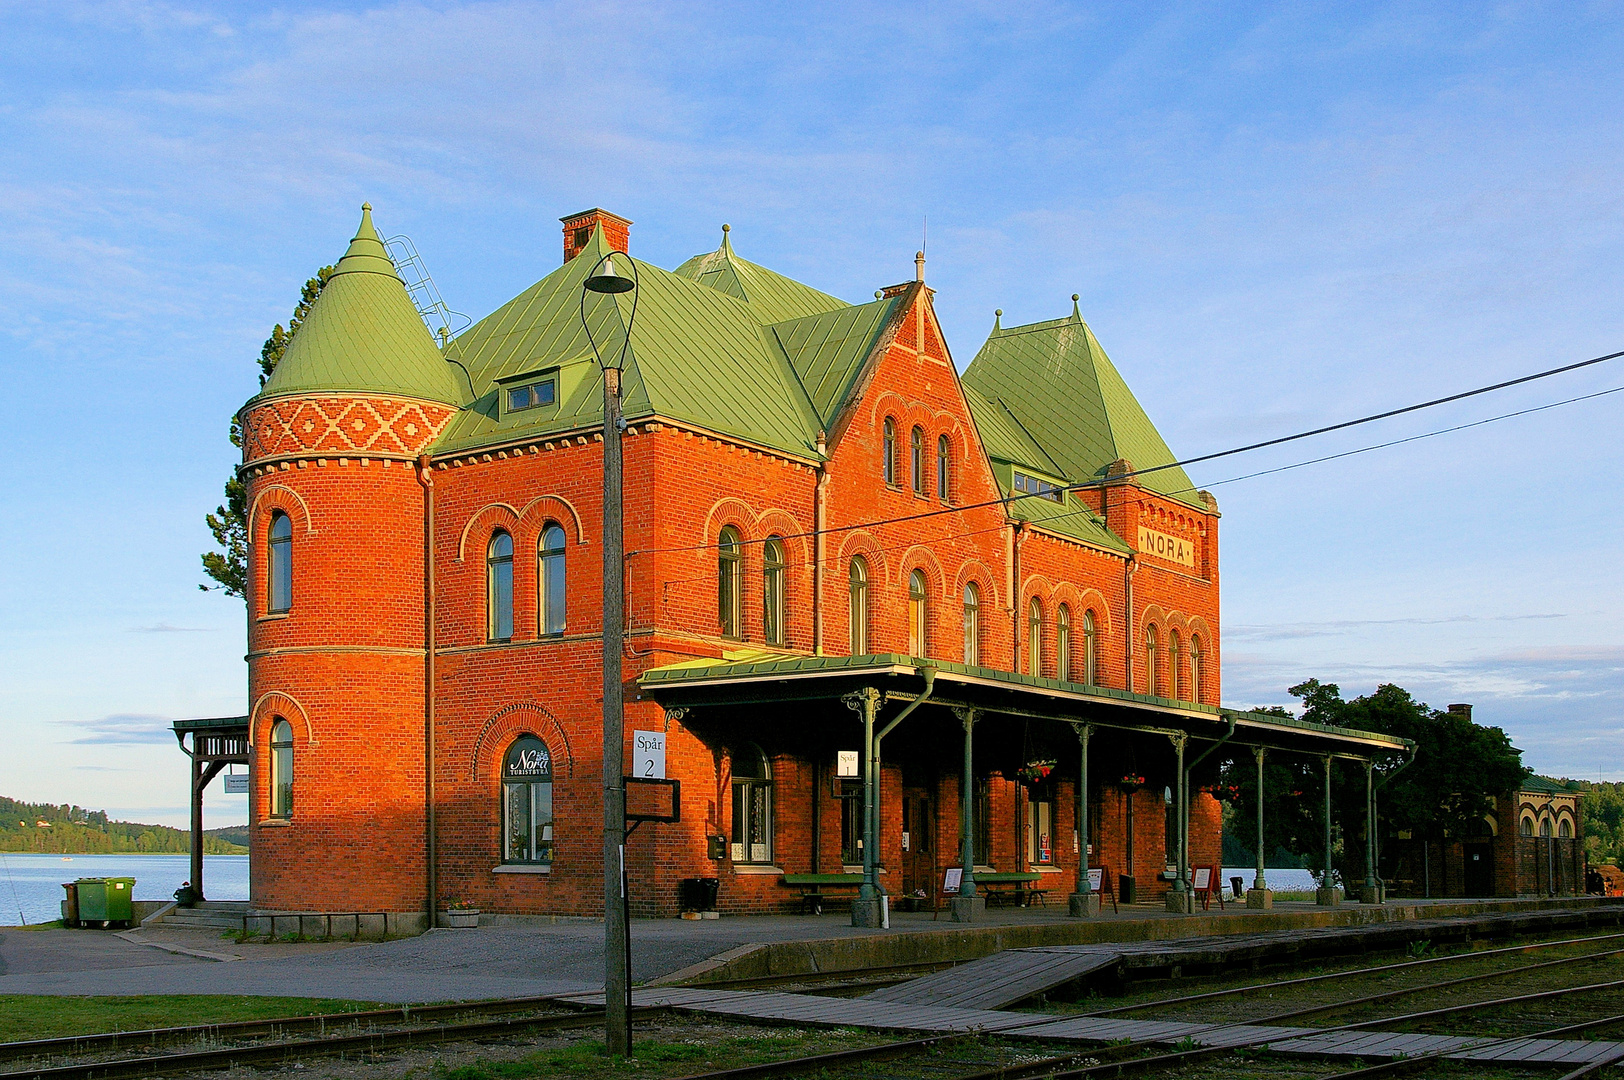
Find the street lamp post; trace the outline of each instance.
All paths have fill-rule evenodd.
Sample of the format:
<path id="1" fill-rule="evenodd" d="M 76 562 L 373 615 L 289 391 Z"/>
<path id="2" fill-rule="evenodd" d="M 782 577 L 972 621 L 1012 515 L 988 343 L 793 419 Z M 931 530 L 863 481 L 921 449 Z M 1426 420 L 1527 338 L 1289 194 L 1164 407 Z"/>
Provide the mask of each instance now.
<path id="1" fill-rule="evenodd" d="M 626 893 L 622 652 L 624 642 L 621 376 L 637 305 L 636 265 L 621 251 L 604 254 L 583 283 L 580 309 L 581 321 L 603 374 L 604 398 L 603 455 L 602 625 L 603 673 L 603 842 L 604 874 L 606 1048 L 609 1055 L 625 1058 L 631 1055 L 629 924 Z M 613 296 L 633 291 L 633 301 L 619 352 L 606 355 L 593 338 L 586 317 L 587 293 Z M 619 254 L 631 268 L 632 278 L 618 275 L 613 259 Z"/>

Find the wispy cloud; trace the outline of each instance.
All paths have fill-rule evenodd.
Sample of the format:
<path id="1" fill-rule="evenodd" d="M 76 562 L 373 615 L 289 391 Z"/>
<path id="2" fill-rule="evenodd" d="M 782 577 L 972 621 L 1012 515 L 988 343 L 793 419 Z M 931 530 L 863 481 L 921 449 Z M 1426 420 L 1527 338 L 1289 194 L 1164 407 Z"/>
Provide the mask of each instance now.
<path id="1" fill-rule="evenodd" d="M 214 628 L 200 627 L 188 627 L 176 626 L 165 623 L 160 623 L 147 626 L 131 627 L 128 632 L 148 634 L 185 633 L 206 633 L 215 632 Z"/>
<path id="2" fill-rule="evenodd" d="M 1425 626 L 1431 625 L 1514 622 L 1533 620 L 1552 620 L 1568 618 L 1566 612 L 1510 615 L 1473 615 L 1467 614 L 1439 617 L 1412 617 L 1389 619 L 1358 619 L 1269 624 L 1229 624 L 1223 628 L 1228 641 L 1261 641 L 1344 634 L 1372 627 L 1407 625 Z"/>
<path id="3" fill-rule="evenodd" d="M 79 737 L 66 740 L 73 744 L 98 745 L 139 745 L 166 744 L 173 740 L 173 732 L 168 726 L 170 718 L 146 714 L 113 714 L 94 719 L 61 721 L 62 726 L 81 733 Z"/>

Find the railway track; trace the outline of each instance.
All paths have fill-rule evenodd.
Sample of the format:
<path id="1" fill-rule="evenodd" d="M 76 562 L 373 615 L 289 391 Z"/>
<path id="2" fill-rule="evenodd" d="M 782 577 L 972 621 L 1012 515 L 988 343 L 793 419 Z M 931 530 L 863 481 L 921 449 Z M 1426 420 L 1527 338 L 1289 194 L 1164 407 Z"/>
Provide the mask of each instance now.
<path id="1" fill-rule="evenodd" d="M 1240 1042 L 1167 1050 L 1166 1038 L 1148 1039 L 1112 1046 L 1080 1048 L 1058 1056 L 947 1077 L 943 1080 L 1056 1080 L 1170 1070 L 1285 1041 L 1277 1032 L 1267 1036 Z M 1347 999 L 1235 1022 L 1208 1026 L 1199 1033 L 1206 1040 L 1234 1029 L 1269 1026 L 1286 1020 L 1350 1010 L 1388 1002 L 1396 998 L 1602 959 L 1624 953 L 1624 949 L 1610 949 Z M 902 1041 L 837 1053 L 697 1074 L 683 1080 L 763 1080 L 926 1052 L 941 1044 L 943 1037 Z M 1624 980 L 1611 980 L 1534 993 L 1513 995 L 1311 1029 L 1316 1035 L 1365 1030 L 1523 1005 L 1532 1002 L 1609 991 L 1624 991 Z M 1537 1038 L 1556 1038 L 1623 1023 L 1624 1013 L 1530 1033 L 1484 1039 L 1472 1050 L 1485 1050 Z M 1350 1078 L 1393 1074 L 1461 1052 L 1457 1047 L 1445 1053 L 1424 1055 L 1340 1074 Z M 1020 1036 L 1023 1029 L 1052 1024 L 1063 1018 L 1047 1014 L 1028 1025 L 996 1031 L 996 1037 Z M 1344 977 L 1456 959 L 1448 956 L 1339 974 Z M 1616 1060 L 1583 1065 L 1561 1080 L 1592 1076 Z M 1530 946 L 1515 946 L 1462 955 L 1473 958 L 1529 951 Z M 1550 947 L 1613 939 L 1621 934 L 1544 943 L 1533 947 Z M 1221 996 L 1231 990 L 1169 999 L 1164 1004 Z M 1297 980 L 1280 980 L 1275 986 L 1321 981 L 1325 976 L 1312 976 Z M 1158 1003 L 1138 1003 L 1133 1009 L 1149 1008 Z M 1293 1057 L 1317 1057 L 1293 1051 Z M 1105 1010 L 1092 1016 L 1126 1010 Z"/>
<path id="2" fill-rule="evenodd" d="M 42 1063 L 0 1073 L 0 1080 L 118 1080 L 244 1065 L 272 1064 L 309 1058 L 374 1053 L 437 1043 L 492 1039 L 597 1026 L 604 1022 L 602 1010 L 543 1016 L 513 1016 L 445 1023 L 413 1024 L 427 1013 L 444 1016 L 514 1012 L 516 1003 L 507 1001 L 295 1018 L 285 1020 L 163 1029 L 128 1034 L 122 1037 L 164 1035 L 169 1041 L 210 1040 L 220 1037 L 243 1038 L 255 1034 L 275 1036 L 293 1028 L 321 1030 L 316 1021 L 327 1020 L 333 1028 L 343 1028 L 345 1021 L 366 1017 L 375 1026 L 382 1017 L 406 1026 L 377 1027 L 361 1032 L 310 1037 L 65 1064 Z M 76 1039 L 34 1040 L 27 1043 L 0 1044 L 0 1050 L 16 1061 L 21 1047 L 58 1046 L 52 1053 L 86 1053 L 85 1041 L 112 1037 L 81 1037 Z M 551 999 L 525 999 L 531 1009 L 559 1004 Z M 668 1012 L 662 1008 L 633 1009 L 634 1018 Z M 65 1043 L 81 1044 L 76 1050 L 63 1050 Z M 103 1042 L 100 1049 L 120 1044 Z"/>

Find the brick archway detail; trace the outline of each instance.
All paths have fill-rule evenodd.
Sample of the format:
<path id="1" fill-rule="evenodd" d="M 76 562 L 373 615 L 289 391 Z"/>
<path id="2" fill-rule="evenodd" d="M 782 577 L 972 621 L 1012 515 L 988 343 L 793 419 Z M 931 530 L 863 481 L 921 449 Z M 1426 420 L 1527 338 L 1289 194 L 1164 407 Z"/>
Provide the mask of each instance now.
<path id="1" fill-rule="evenodd" d="M 888 563 L 884 556 L 884 550 L 872 535 L 863 530 L 854 530 L 847 535 L 836 556 L 837 564 L 830 568 L 831 573 L 837 571 L 843 575 L 847 573 L 851 557 L 862 555 L 869 568 L 869 583 L 882 582 L 889 578 Z"/>
<path id="2" fill-rule="evenodd" d="M 288 708 L 276 710 L 276 714 L 290 720 L 296 717 L 303 725 L 307 745 L 314 746 L 319 745 L 307 711 L 303 705 L 291 695 L 283 691 L 273 690 L 262 694 L 251 709 L 249 730 L 251 741 L 261 724 L 265 712 L 272 711 L 266 707 L 274 699 L 285 702 Z"/>
<path id="3" fill-rule="evenodd" d="M 467 539 L 474 525 L 489 511 L 500 509 L 507 511 L 508 519 L 504 522 L 511 532 L 516 532 L 521 516 L 513 506 L 504 502 L 493 502 L 482 507 L 469 517 L 463 528 L 459 538 L 456 560 L 459 564 L 464 561 L 466 544 Z M 519 546 L 515 536 L 515 549 Z"/>
<path id="4" fill-rule="evenodd" d="M 947 591 L 948 583 L 945 573 L 934 552 L 922 545 L 914 545 L 907 550 L 900 561 L 900 566 L 897 584 L 905 590 L 908 586 L 908 578 L 914 569 L 924 569 L 933 586 L 944 599 L 952 599 Z"/>
<path id="5" fill-rule="evenodd" d="M 552 748 L 555 762 L 560 758 L 556 748 L 562 745 L 566 776 L 573 778 L 573 750 L 567 733 L 554 715 L 544 707 L 534 702 L 515 702 L 500 709 L 485 722 L 475 742 L 471 762 L 471 779 L 475 781 L 495 778 L 483 775 L 490 771 L 495 758 L 487 755 L 486 742 L 506 742 L 516 735 L 529 732 L 539 734 Z M 549 734 L 556 734 L 556 742 Z"/>
<path id="6" fill-rule="evenodd" d="M 247 516 L 247 529 L 251 537 L 254 533 L 255 525 L 262 503 L 269 503 L 271 509 L 278 509 L 301 518 L 307 535 L 316 535 L 312 517 L 307 503 L 296 491 L 284 485 L 274 484 L 261 490 L 256 496 Z"/>
<path id="7" fill-rule="evenodd" d="M 554 518 L 568 518 L 574 529 L 577 545 L 588 545 L 580 515 L 571 502 L 561 496 L 549 494 L 533 498 L 516 516 L 519 521 L 524 521 L 536 507 L 546 504 L 562 508 L 563 513 L 555 514 Z"/>
<path id="8" fill-rule="evenodd" d="M 964 588 L 971 582 L 975 582 L 982 592 L 982 603 L 996 610 L 1002 607 L 996 582 L 997 578 L 991 569 L 979 560 L 969 559 L 962 564 L 956 578 L 954 587 L 956 594 L 962 597 Z"/>

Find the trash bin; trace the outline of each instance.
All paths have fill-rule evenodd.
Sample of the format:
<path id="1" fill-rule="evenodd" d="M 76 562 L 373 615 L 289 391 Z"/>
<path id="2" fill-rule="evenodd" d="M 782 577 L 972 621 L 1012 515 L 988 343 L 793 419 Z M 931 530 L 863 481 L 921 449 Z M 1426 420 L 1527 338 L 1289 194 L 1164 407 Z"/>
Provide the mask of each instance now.
<path id="1" fill-rule="evenodd" d="M 117 878 L 82 878 L 75 881 L 78 904 L 78 917 L 81 923 L 104 925 L 119 923 L 130 924 L 133 920 L 133 896 L 134 878 L 121 877 Z"/>
<path id="2" fill-rule="evenodd" d="M 79 923 L 79 906 L 76 882 L 62 883 L 66 894 L 61 905 L 62 919 L 65 927 L 77 927 Z"/>
<path id="3" fill-rule="evenodd" d="M 683 911 L 715 911 L 720 879 L 713 878 L 694 878 L 682 879 L 679 885 L 679 905 Z"/>

